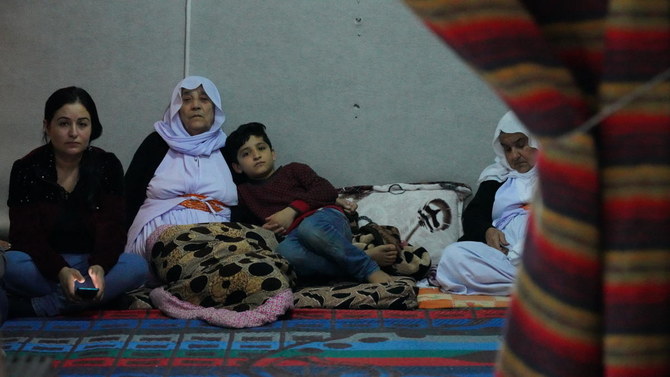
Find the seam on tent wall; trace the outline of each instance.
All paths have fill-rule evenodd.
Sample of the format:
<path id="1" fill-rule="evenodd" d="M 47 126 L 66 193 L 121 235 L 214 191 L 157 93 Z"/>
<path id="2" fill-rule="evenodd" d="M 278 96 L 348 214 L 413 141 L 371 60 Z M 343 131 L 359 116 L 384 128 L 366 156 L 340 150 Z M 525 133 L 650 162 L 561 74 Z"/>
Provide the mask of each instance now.
<path id="1" fill-rule="evenodd" d="M 184 53 L 183 76 L 186 77 L 189 75 L 190 63 L 190 40 L 191 18 L 191 0 L 185 0 L 185 34 Z"/>

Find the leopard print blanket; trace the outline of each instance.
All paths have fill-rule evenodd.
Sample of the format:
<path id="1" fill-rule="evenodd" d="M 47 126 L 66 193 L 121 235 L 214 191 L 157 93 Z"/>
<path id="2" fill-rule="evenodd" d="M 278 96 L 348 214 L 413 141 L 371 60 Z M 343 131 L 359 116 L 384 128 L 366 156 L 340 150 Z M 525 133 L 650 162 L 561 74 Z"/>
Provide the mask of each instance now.
<path id="1" fill-rule="evenodd" d="M 294 289 L 294 306 L 305 308 L 341 308 L 412 309 L 417 307 L 415 280 L 423 278 L 430 268 L 430 256 L 424 248 L 401 244 L 398 231 L 395 227 L 370 224 L 357 230 L 353 243 L 363 250 L 378 245 L 392 243 L 397 244 L 402 250 L 395 264 L 383 268 L 388 273 L 405 277 L 390 283 L 378 284 L 343 282 L 333 282 L 297 287 L 296 277 L 290 264 L 281 256 L 274 252 L 279 242 L 273 233 L 257 226 L 229 222 L 231 223 L 209 223 L 164 227 L 148 246 L 151 251 L 151 266 L 155 274 L 165 284 L 162 288 L 178 299 L 194 305 L 240 311 L 254 310 L 268 299 L 287 289 Z M 134 298 L 150 303 L 147 290 L 133 292 Z"/>
<path id="2" fill-rule="evenodd" d="M 164 229 L 151 249 L 151 264 L 157 277 L 166 284 L 165 289 L 171 294 L 181 300 L 204 307 L 213 307 L 239 311 L 254 309 L 265 302 L 268 298 L 295 286 L 296 277 L 290 264 L 281 256 L 274 252 L 278 244 L 275 234 L 259 227 L 237 223 L 206 223 L 168 227 Z"/>

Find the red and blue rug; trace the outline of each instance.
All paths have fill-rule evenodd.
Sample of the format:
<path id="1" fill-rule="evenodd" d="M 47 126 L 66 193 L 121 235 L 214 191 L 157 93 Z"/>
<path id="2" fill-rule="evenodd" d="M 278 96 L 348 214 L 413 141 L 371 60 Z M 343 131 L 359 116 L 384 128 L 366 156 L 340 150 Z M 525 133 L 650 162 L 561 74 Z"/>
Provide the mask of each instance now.
<path id="1" fill-rule="evenodd" d="M 245 329 L 228 329 L 212 326 L 198 320 L 169 319 L 156 310 L 138 311 L 103 311 L 75 317 L 13 319 L 0 328 L 8 371 L 12 375 L 12 362 L 49 359 L 51 363 L 50 375 L 68 377 L 97 376 L 140 377 L 163 376 L 357 376 L 490 376 L 499 346 L 506 308 L 465 308 L 404 311 L 378 310 L 328 310 L 298 309 L 276 322 L 262 327 Z"/>

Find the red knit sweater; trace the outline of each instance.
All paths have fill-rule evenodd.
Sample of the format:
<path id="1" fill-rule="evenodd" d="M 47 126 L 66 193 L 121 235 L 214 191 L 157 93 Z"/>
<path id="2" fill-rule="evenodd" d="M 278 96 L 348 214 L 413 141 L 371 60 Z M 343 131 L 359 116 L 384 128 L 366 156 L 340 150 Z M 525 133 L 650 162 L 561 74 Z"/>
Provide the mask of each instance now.
<path id="1" fill-rule="evenodd" d="M 291 163 L 277 169 L 270 177 L 264 180 L 252 180 L 238 185 L 238 195 L 239 205 L 249 211 L 256 219 L 256 224 L 263 224 L 265 218 L 289 206 L 297 211 L 298 215 L 288 230 L 295 228 L 304 218 L 320 208 L 327 207 L 342 209 L 334 204 L 337 197 L 337 191 L 329 181 L 319 176 L 307 165 L 299 163 Z"/>

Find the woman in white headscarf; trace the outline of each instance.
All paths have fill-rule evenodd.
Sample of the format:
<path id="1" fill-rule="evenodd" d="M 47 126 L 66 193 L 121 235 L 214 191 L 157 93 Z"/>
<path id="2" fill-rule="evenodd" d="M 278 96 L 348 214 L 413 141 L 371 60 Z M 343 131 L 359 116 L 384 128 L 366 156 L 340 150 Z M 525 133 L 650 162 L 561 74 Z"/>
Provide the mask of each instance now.
<path id="1" fill-rule="evenodd" d="M 445 248 L 437 268 L 436 281 L 444 291 L 459 294 L 475 294 L 506 295 L 510 293 L 523 250 L 527 222 L 529 214 L 528 207 L 535 189 L 537 180 L 536 158 L 539 145 L 513 113 L 508 111 L 499 121 L 493 136 L 492 145 L 496 155 L 495 162 L 484 169 L 479 178 L 479 187 L 475 196 L 466 209 L 463 216 L 464 235 L 455 243 Z"/>
<path id="2" fill-rule="evenodd" d="M 149 261 L 150 257 L 145 247 L 147 238 L 159 227 L 166 225 L 181 225 L 206 222 L 230 222 L 230 207 L 237 204 L 237 194 L 228 165 L 225 161 L 221 151 L 227 137 L 221 128 L 225 119 L 218 90 L 209 79 L 197 76 L 189 76 L 179 82 L 173 91 L 170 104 L 162 120 L 154 124 L 155 131 L 146 138 L 136 152 L 125 176 L 126 189 L 128 240 L 125 251 L 142 255 Z"/>

